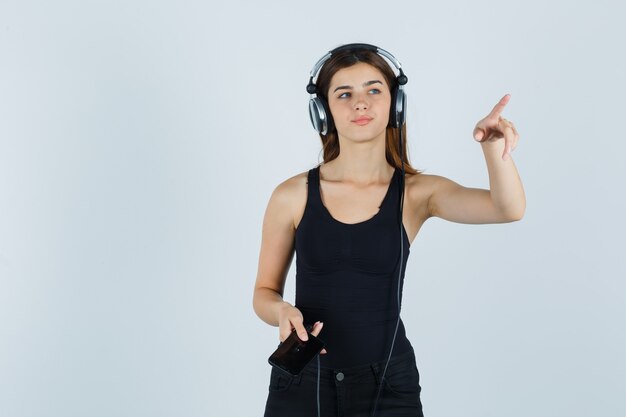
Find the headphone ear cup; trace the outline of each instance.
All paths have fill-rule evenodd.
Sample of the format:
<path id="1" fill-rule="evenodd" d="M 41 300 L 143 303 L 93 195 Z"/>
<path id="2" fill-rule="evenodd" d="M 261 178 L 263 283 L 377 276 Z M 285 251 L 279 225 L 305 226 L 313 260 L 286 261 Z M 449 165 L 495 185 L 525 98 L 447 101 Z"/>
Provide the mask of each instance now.
<path id="1" fill-rule="evenodd" d="M 320 134 L 325 135 L 333 129 L 333 123 L 331 115 L 325 100 L 319 97 L 312 97 L 309 102 L 309 114 L 311 122 L 315 130 Z"/>
<path id="2" fill-rule="evenodd" d="M 406 103 L 407 99 L 402 85 L 395 87 L 392 97 L 392 102 L 390 112 L 390 123 L 391 127 L 398 128 L 402 127 L 406 120 Z"/>

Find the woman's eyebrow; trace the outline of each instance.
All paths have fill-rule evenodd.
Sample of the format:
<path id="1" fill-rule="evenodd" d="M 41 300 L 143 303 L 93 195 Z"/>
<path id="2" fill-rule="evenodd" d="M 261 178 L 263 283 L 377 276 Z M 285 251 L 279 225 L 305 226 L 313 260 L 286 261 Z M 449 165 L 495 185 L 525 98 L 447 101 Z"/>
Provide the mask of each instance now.
<path id="1" fill-rule="evenodd" d="M 343 85 L 345 86 L 338 86 L 333 92 L 333 93 L 339 91 L 337 90 L 346 89 L 352 89 L 352 87 L 347 85 Z"/>
<path id="2" fill-rule="evenodd" d="M 378 83 L 382 85 L 383 84 L 381 81 L 377 80 L 371 80 L 362 84 L 363 87 L 365 87 Z M 352 89 L 352 87 L 347 85 L 342 85 L 344 86 L 338 86 L 333 92 L 333 93 L 339 90 L 344 89 Z"/>

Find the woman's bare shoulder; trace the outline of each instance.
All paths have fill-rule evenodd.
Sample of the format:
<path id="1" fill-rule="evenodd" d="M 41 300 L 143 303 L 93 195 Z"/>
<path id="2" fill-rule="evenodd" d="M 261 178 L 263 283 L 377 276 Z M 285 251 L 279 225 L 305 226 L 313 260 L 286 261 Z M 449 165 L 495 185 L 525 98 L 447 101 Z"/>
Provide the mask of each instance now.
<path id="1" fill-rule="evenodd" d="M 283 200 L 292 201 L 297 200 L 302 197 L 303 194 L 306 197 L 308 174 L 309 173 L 305 171 L 288 178 L 277 185 L 272 195 Z"/>
<path id="2" fill-rule="evenodd" d="M 419 214 L 425 219 L 429 217 L 428 210 L 429 199 L 440 181 L 445 180 L 445 178 L 437 175 L 420 173 L 416 174 L 407 174 L 405 177 L 405 193 L 406 197 L 405 202 L 411 211 Z"/>
<path id="3" fill-rule="evenodd" d="M 430 188 L 435 184 L 440 177 L 436 175 L 427 174 L 421 173 L 415 174 L 406 174 L 405 179 L 406 191 L 411 194 L 416 195 L 420 194 L 427 193 Z"/>
<path id="4" fill-rule="evenodd" d="M 276 207 L 280 217 L 285 218 L 288 216 L 295 230 L 302 216 L 306 205 L 307 191 L 308 171 L 305 171 L 288 178 L 276 186 L 272 194 L 268 207 Z"/>
<path id="5" fill-rule="evenodd" d="M 451 181 L 441 175 L 419 173 L 417 174 L 407 174 L 405 177 L 406 191 L 415 194 L 431 193 L 433 188 L 437 186 L 438 184 Z"/>

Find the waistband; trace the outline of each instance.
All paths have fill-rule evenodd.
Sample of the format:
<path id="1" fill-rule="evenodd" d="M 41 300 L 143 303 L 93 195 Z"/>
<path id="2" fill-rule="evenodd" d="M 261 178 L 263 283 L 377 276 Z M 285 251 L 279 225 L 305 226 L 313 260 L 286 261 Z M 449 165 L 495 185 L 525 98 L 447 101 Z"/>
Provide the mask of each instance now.
<path id="1" fill-rule="evenodd" d="M 387 359 L 375 362 L 346 368 L 332 368 L 320 367 L 319 374 L 321 379 L 332 379 L 336 378 L 337 374 L 341 373 L 347 378 L 351 378 L 365 374 L 374 372 L 375 375 L 382 371 L 387 363 Z M 408 351 L 392 356 L 389 362 L 389 367 L 408 361 L 408 360 L 415 361 L 415 355 L 412 347 Z M 301 374 L 301 376 L 307 375 L 317 377 L 318 370 L 317 365 L 317 359 L 313 359 L 304 369 Z"/>

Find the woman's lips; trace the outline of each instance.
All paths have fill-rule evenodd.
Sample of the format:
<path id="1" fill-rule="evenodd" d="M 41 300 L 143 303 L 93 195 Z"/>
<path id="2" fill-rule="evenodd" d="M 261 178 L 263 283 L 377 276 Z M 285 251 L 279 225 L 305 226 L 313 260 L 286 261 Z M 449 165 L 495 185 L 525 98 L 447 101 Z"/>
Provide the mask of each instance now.
<path id="1" fill-rule="evenodd" d="M 363 116 L 353 120 L 353 123 L 358 124 L 356 125 L 362 126 L 368 124 L 372 119 L 371 117 Z"/>

